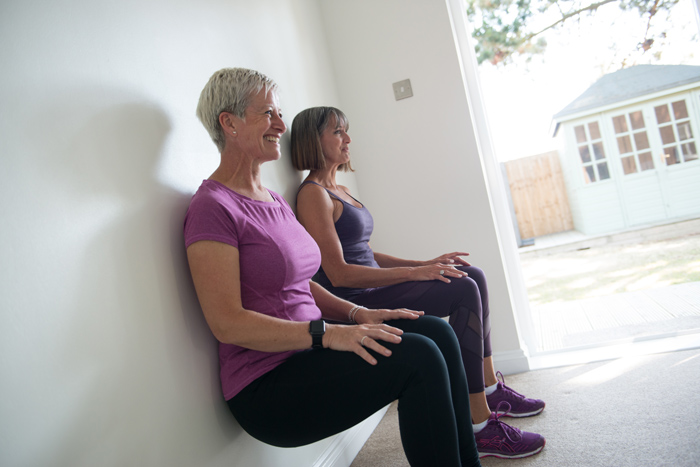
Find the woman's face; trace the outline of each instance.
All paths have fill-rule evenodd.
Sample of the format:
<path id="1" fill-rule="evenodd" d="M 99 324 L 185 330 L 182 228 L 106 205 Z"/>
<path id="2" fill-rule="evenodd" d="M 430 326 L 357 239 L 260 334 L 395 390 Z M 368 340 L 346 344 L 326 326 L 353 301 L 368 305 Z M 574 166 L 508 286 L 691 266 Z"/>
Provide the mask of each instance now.
<path id="1" fill-rule="evenodd" d="M 237 143 L 245 153 L 259 159 L 263 162 L 280 159 L 280 138 L 286 130 L 286 126 L 283 121 L 276 93 L 272 92 L 265 93 L 264 88 L 253 97 L 245 112 L 245 120 L 237 119 L 236 129 L 237 133 Z"/>
<path id="2" fill-rule="evenodd" d="M 346 163 L 350 160 L 350 155 L 349 146 L 351 139 L 346 130 L 346 127 L 337 119 L 335 115 L 331 114 L 327 125 L 320 136 L 321 145 L 326 162 L 332 165 L 339 165 Z"/>

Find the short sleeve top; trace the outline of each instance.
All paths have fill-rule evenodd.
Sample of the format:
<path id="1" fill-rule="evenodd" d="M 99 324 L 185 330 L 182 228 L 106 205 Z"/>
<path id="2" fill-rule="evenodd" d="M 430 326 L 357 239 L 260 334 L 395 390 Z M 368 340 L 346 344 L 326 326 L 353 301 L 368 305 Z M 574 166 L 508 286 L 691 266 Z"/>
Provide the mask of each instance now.
<path id="1" fill-rule="evenodd" d="M 226 243 L 238 249 L 242 306 L 246 309 L 282 319 L 293 321 L 308 321 L 320 319 L 321 314 L 310 291 L 309 281 L 321 264 L 320 252 L 315 242 L 298 222 L 286 201 L 279 195 L 269 190 L 275 202 L 257 201 L 244 196 L 215 181 L 205 180 L 192 198 L 185 220 L 184 233 L 186 248 L 196 242 L 206 240 Z M 276 367 L 298 351 L 276 352 L 261 352 L 230 344 L 219 343 L 220 376 L 224 397 L 228 401 L 252 381 Z"/>

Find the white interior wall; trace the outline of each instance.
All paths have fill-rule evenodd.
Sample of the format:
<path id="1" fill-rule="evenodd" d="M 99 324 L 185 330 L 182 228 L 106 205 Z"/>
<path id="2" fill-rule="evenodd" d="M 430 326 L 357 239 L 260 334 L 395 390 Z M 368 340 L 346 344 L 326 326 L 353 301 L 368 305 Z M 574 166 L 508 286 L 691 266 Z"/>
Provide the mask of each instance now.
<path id="1" fill-rule="evenodd" d="M 0 237 L 4 267 L 0 273 L 1 347 L 0 464 L 9 466 L 154 465 L 314 465 L 339 441 L 332 439 L 298 450 L 275 449 L 253 441 L 234 423 L 220 397 L 215 342 L 202 318 L 187 271 L 181 236 L 182 219 L 191 194 L 217 164 L 216 149 L 193 114 L 199 92 L 213 71 L 225 66 L 246 66 L 267 73 L 279 83 L 286 124 L 304 107 L 325 104 L 340 106 L 351 116 L 355 175 L 344 178 L 373 211 L 378 224 L 373 246 L 380 251 L 411 257 L 430 257 L 453 249 L 466 249 L 490 277 L 495 356 L 521 351 L 476 140 L 445 3 L 428 0 L 399 1 L 274 0 L 133 1 L 75 0 L 40 4 L 15 0 L 0 4 L 0 59 L 5 71 L 0 77 L 0 217 L 5 222 Z M 286 160 L 264 166 L 265 184 L 292 200 L 299 179 Z M 410 77 L 415 97 L 394 102 L 390 83 Z"/>
<path id="2" fill-rule="evenodd" d="M 332 446 L 334 438 L 297 450 L 272 448 L 251 440 L 237 425 L 224 404 L 219 387 L 216 345 L 201 315 L 188 274 L 181 232 L 184 211 L 195 188 L 217 167 L 218 152 L 194 114 L 199 93 L 213 71 L 226 66 L 247 66 L 267 73 L 279 83 L 287 125 L 299 110 L 314 103 L 338 104 L 317 1 L 154 0 L 30 2 L 17 0 L 0 3 L 0 189 L 2 194 L 0 244 L 3 267 L 0 273 L 1 347 L 0 466 L 118 466 L 313 465 Z M 290 198 L 299 182 L 288 160 L 265 166 L 264 183 Z"/>
<path id="3" fill-rule="evenodd" d="M 501 361 L 508 371 L 524 371 L 527 366 L 515 319 L 508 280 L 500 247 L 473 120 L 460 64 L 460 52 L 456 46 L 447 2 L 430 0 L 386 0 L 379 2 L 368 0 L 325 0 L 321 4 L 338 87 L 339 98 L 350 121 L 351 149 L 356 179 L 363 200 L 374 215 L 375 223 L 372 245 L 375 250 L 402 257 L 428 259 L 450 251 L 469 251 L 472 264 L 483 268 L 489 280 L 494 358 Z M 414 97 L 396 101 L 393 94 L 392 83 L 409 78 Z M 511 225 L 507 241 L 515 242 Z"/>

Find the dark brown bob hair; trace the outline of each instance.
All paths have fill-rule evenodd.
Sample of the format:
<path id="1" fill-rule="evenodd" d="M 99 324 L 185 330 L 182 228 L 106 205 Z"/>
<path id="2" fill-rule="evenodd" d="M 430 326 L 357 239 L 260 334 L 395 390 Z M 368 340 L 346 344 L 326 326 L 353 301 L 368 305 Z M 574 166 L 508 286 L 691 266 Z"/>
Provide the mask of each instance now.
<path id="1" fill-rule="evenodd" d="M 323 107 L 315 107 L 304 110 L 295 116 L 292 124 L 291 139 L 291 154 L 293 166 L 299 171 L 324 169 L 327 163 L 323 154 L 320 136 L 327 127 L 331 120 L 331 116 L 335 116 L 335 121 L 344 126 L 346 131 L 349 127 L 349 122 L 345 114 L 337 108 L 321 106 Z M 339 166 L 339 171 L 354 171 L 349 161 Z"/>

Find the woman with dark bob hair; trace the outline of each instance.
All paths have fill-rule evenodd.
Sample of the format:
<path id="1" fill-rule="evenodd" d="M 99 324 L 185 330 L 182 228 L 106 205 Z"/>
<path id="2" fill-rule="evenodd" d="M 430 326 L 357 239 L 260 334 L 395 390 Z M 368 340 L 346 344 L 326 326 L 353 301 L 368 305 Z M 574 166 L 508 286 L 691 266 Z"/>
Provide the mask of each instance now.
<path id="1" fill-rule="evenodd" d="M 541 400 L 526 398 L 505 385 L 502 374 L 496 374 L 492 361 L 487 283 L 483 271 L 461 259 L 468 253 L 460 252 L 447 253 L 429 261 L 406 260 L 373 251 L 368 243 L 373 230 L 373 218 L 365 206 L 351 195 L 348 189 L 336 183 L 336 172 L 351 170 L 348 128 L 348 119 L 341 110 L 331 107 L 315 107 L 303 111 L 296 116 L 292 125 L 292 160 L 296 170 L 310 170 L 297 195 L 297 217 L 321 249 L 322 267 L 315 278 L 323 287 L 337 296 L 369 308 L 406 308 L 423 310 L 426 314 L 441 317 L 447 316 L 457 338 L 469 385 L 469 397 L 474 431 L 480 456 L 494 456 L 504 458 L 518 458 L 538 454 L 546 442 L 539 434 L 523 432 L 500 421 L 500 416 L 525 417 L 540 414 L 546 405 Z"/>
<path id="2" fill-rule="evenodd" d="M 285 199 L 262 185 L 260 165 L 280 158 L 280 138 L 286 130 L 279 107 L 276 83 L 261 73 L 234 67 L 215 72 L 201 93 L 197 114 L 221 153 L 220 164 L 193 196 L 185 219 L 184 234 L 190 270 L 202 310 L 210 329 L 219 342 L 220 377 L 224 399 L 240 425 L 252 436 L 274 446 L 291 447 L 312 443 L 352 427 L 397 399 L 401 436 L 408 462 L 414 466 L 480 466 L 471 425 L 467 386 L 458 343 L 450 327 L 443 320 L 406 309 L 367 309 L 333 295 L 310 279 L 322 263 L 318 246 L 296 219 Z"/>

